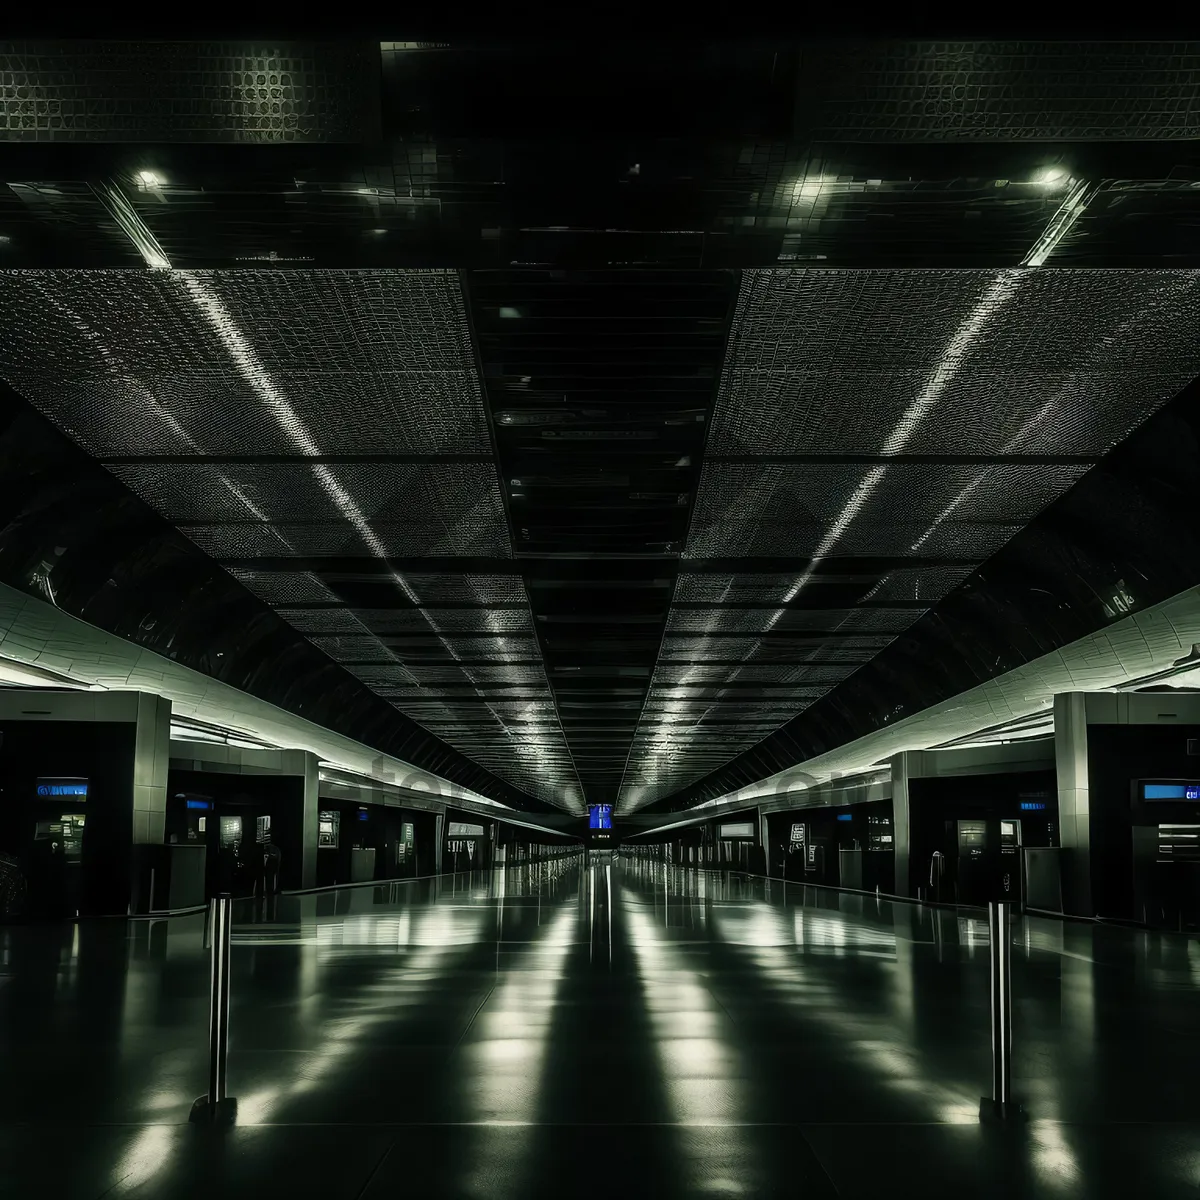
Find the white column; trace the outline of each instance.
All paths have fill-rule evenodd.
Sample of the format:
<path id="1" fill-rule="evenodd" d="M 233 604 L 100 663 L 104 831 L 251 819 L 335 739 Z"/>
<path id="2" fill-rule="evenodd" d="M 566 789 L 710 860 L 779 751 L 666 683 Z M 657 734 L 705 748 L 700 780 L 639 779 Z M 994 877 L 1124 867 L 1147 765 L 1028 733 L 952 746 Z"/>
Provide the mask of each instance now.
<path id="1" fill-rule="evenodd" d="M 171 700 L 148 693 L 137 693 L 136 703 L 133 787 L 132 840 L 134 844 L 163 844 L 165 839 L 165 823 L 170 747 Z"/>
<path id="2" fill-rule="evenodd" d="M 294 749 L 280 751 L 280 773 L 286 776 L 299 776 L 303 782 L 301 817 L 301 889 L 317 887 L 318 832 L 319 818 L 319 757 L 315 753 Z"/>
<path id="3" fill-rule="evenodd" d="M 913 896 L 917 894 L 912 877 L 910 858 L 910 802 L 909 781 L 915 766 L 913 752 L 903 752 L 890 759 L 892 792 L 895 886 L 897 894 L 903 896 Z"/>
<path id="4" fill-rule="evenodd" d="M 1075 692 L 1055 695 L 1053 708 L 1059 820 L 1062 855 L 1062 888 L 1064 911 L 1071 915 L 1094 916 L 1091 885 L 1090 818 L 1087 742 L 1086 693 Z"/>

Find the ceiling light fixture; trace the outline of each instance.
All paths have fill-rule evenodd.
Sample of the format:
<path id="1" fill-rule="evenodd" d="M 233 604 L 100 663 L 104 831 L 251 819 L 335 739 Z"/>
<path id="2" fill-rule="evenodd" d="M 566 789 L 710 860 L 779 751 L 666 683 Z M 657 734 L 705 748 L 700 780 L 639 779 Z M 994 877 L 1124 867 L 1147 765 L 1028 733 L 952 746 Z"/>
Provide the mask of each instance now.
<path id="1" fill-rule="evenodd" d="M 1066 169 L 1060 166 L 1045 168 L 1035 179 L 1035 183 L 1048 188 L 1058 188 L 1067 186 L 1071 181 L 1071 177 Z"/>
<path id="2" fill-rule="evenodd" d="M 137 177 L 140 186 L 147 188 L 154 188 L 161 187 L 165 181 L 158 173 L 152 170 L 146 169 L 138 172 Z"/>

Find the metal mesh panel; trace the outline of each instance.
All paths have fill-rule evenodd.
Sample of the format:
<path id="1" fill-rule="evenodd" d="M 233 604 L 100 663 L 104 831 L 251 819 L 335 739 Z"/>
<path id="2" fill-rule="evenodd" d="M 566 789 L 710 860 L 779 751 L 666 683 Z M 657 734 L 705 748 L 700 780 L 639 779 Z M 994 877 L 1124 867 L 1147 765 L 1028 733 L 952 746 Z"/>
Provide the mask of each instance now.
<path id="1" fill-rule="evenodd" d="M 420 668 L 411 668 L 396 662 L 387 665 L 351 666 L 346 668 L 370 688 L 384 688 L 412 683 L 417 677 L 415 671 Z M 388 657 L 382 653 L 374 656 L 383 659 Z"/>
<path id="2" fill-rule="evenodd" d="M 528 602 L 522 578 L 518 575 L 447 575 L 405 574 L 404 581 L 423 603 L 469 603 L 494 604 Z"/>
<path id="3" fill-rule="evenodd" d="M 1089 42 L 1019 41 L 950 41 L 833 42 L 805 60 L 803 78 L 804 135 L 814 141 L 1050 141 L 1194 139 L 1200 135 L 1200 43 L 1185 41 Z"/>
<path id="4" fill-rule="evenodd" d="M 337 600 L 335 595 L 315 576 L 307 572 L 288 572 L 270 573 L 241 568 L 232 568 L 229 573 L 267 604 L 300 603 L 320 603 Z"/>
<path id="5" fill-rule="evenodd" d="M 740 553 L 767 554 L 784 553 L 801 557 L 838 552 L 869 555 L 926 554 L 990 555 L 1042 508 L 1068 488 L 1085 470 L 1080 466 L 1015 465 L 939 467 L 901 462 L 872 468 L 858 466 L 706 463 L 685 557 Z"/>
<path id="6" fill-rule="evenodd" d="M 281 424 L 278 411 L 265 404 L 260 393 L 243 379 L 227 377 L 214 368 L 210 374 L 147 372 L 135 376 L 55 382 L 26 369 L 4 372 L 8 381 L 87 450 L 98 457 L 129 455 L 256 454 L 304 454 L 293 433 L 301 426 L 311 434 L 310 443 L 323 454 L 487 454 L 487 423 L 475 397 L 473 377 L 465 372 L 401 373 L 363 377 L 344 370 L 319 373 L 279 372 L 272 385 L 300 420 L 292 427 Z"/>
<path id="7" fill-rule="evenodd" d="M 1188 270 L 1039 271 L 919 270 L 839 270 L 773 268 L 744 271 L 727 357 L 727 379 L 743 371 L 794 374 L 825 371 L 894 372 L 986 369 L 1011 372 L 1013 363 L 1021 363 L 1021 373 L 1115 372 L 1129 374 L 1195 374 L 1200 368 L 1200 348 L 1191 334 L 1196 322 L 1199 272 Z"/>
<path id="8" fill-rule="evenodd" d="M 532 622 L 527 610 L 456 609 L 432 609 L 428 610 L 354 610 L 359 619 L 373 631 L 381 633 L 436 630 L 449 633 L 455 632 L 532 633 Z"/>
<path id="9" fill-rule="evenodd" d="M 67 142 L 166 142 L 305 143 L 360 142 L 368 136 L 378 98 L 378 67 L 364 49 L 345 44 L 288 42 L 72 41 L 0 42 L 0 140 Z"/>
<path id="10" fill-rule="evenodd" d="M 680 574 L 674 596 L 676 602 L 777 604 L 787 600 L 803 576 L 801 571 L 784 574 Z M 972 568 L 901 568 L 890 571 L 880 579 L 865 577 L 854 584 L 860 599 L 937 600 L 949 593 L 971 574 Z M 817 593 L 829 576 L 815 576 L 804 585 L 810 594 Z"/>
<path id="11" fill-rule="evenodd" d="M 298 631 L 307 634 L 361 634 L 367 631 L 360 620 L 346 608 L 287 610 L 281 615 Z"/>
<path id="12" fill-rule="evenodd" d="M 186 526 L 228 521 L 307 522 L 317 523 L 297 536 L 305 546 L 329 538 L 358 539 L 371 548 L 361 524 L 368 523 L 383 546 L 429 546 L 432 553 L 463 553 L 465 547 L 486 546 L 500 554 L 508 539 L 495 471 L 450 463 L 428 466 L 396 465 L 373 467 L 353 465 L 321 466 L 300 463 L 234 467 L 193 464 L 113 466 L 114 473 L 135 492 L 173 522 Z M 289 533 L 283 539 L 296 545 Z"/>
<path id="13" fill-rule="evenodd" d="M 915 552 L 936 557 L 942 556 L 983 562 L 1021 531 L 1023 524 L 946 522 L 931 528 L 928 524 L 898 523 L 871 525 L 854 522 L 837 538 L 836 547 L 839 554 L 877 556 L 902 555 Z M 829 527 L 786 523 L 774 524 L 727 521 L 723 524 L 694 527 L 688 545 L 688 555 L 700 558 L 737 552 L 749 556 L 814 555 L 825 542 Z"/>
<path id="14" fill-rule="evenodd" d="M 964 582 L 973 573 L 971 568 L 941 568 L 917 569 L 905 568 L 891 571 L 865 593 L 867 597 L 877 600 L 889 600 L 896 599 L 936 601 L 947 595 Z"/>
<path id="15" fill-rule="evenodd" d="M 792 683 L 799 685 L 827 688 L 841 682 L 849 673 L 852 668 L 837 666 L 813 666 L 750 664 L 736 667 L 674 664 L 669 662 L 660 662 L 655 670 L 654 679 L 655 688 L 687 682 L 716 684 L 735 681 L 743 682 Z"/>
<path id="16" fill-rule="evenodd" d="M 897 632 L 906 628 L 921 615 L 919 610 L 854 609 L 848 610 L 699 610 L 673 609 L 668 619 L 667 631 L 704 633 L 759 632 L 767 628 L 773 631 L 838 630 L 885 631 Z"/>
<path id="17" fill-rule="evenodd" d="M 332 658 L 337 661 L 348 660 L 377 660 L 385 663 L 390 659 L 396 659 L 399 666 L 398 656 L 390 652 L 376 637 L 364 636 L 314 636 L 309 639 Z"/>
<path id="18" fill-rule="evenodd" d="M 865 635 L 856 637 L 816 640 L 763 639 L 756 642 L 749 638 L 698 637 L 674 637 L 663 640 L 662 655 L 663 660 L 682 659 L 760 660 L 783 662 L 803 662 L 810 658 L 833 658 L 849 654 L 854 661 L 863 661 L 893 640 L 889 635 Z"/>
<path id="19" fill-rule="evenodd" d="M 381 554 L 390 557 L 474 554 L 485 556 L 510 557 L 510 549 L 505 530 L 496 524 L 490 528 L 445 521 L 423 527 L 416 524 L 374 522 L 368 534 L 361 534 L 344 522 L 304 525 L 285 524 L 207 525 L 180 525 L 180 530 L 213 557 L 230 559 L 270 556 L 321 556 L 374 557 Z M 502 509 L 498 509 L 498 519 L 502 519 Z"/>
<path id="20" fill-rule="evenodd" d="M 913 424 L 909 414 L 924 413 L 931 388 L 931 372 L 781 372 L 756 370 L 730 374 L 714 417 L 707 450 L 715 454 L 801 454 L 876 453 L 895 430 L 912 428 L 903 448 L 908 453 L 1103 455 L 1151 413 L 1186 386 L 1192 376 L 1182 373 L 1081 372 L 1077 374 L 974 370 L 959 372 L 938 387 L 926 419 Z"/>
<path id="21" fill-rule="evenodd" d="M 242 271 L 233 272 L 0 271 L 0 374 L 93 454 L 370 454 L 491 452 L 458 280 L 449 272 Z"/>

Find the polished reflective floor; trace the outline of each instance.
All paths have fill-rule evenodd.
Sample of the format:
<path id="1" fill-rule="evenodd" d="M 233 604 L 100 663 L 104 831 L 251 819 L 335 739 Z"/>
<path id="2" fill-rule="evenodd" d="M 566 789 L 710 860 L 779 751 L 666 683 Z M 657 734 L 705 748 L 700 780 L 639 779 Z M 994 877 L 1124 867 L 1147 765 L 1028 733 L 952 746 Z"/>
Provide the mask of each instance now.
<path id="1" fill-rule="evenodd" d="M 187 1125 L 192 1100 L 206 1089 L 208 963 L 202 918 L 9 928 L 0 932 L 0 1019 L 5 1085 L 0 1091 L 0 1195 L 19 1197 L 489 1197 L 974 1197 L 1193 1197 L 1200 1191 L 1200 942 L 1186 937 L 1032 919 L 1014 923 L 1014 1090 L 1032 1118 L 1021 1130 L 980 1128 L 977 1104 L 989 1085 L 987 925 L 978 916 L 624 859 L 609 867 L 572 861 L 281 900 L 268 910 L 247 902 L 235 916 L 229 1085 L 239 1102 L 239 1126 L 222 1132 Z"/>

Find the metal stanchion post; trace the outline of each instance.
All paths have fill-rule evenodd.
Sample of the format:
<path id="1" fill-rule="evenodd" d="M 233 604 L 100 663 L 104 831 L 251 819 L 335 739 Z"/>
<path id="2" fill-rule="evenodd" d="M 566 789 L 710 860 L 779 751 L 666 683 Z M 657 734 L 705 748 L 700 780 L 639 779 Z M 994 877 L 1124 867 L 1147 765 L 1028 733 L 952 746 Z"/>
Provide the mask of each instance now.
<path id="1" fill-rule="evenodd" d="M 213 898 L 210 906 L 209 925 L 211 941 L 211 986 L 209 1036 L 210 1059 L 209 1064 L 209 1091 L 194 1102 L 189 1119 L 193 1123 L 230 1125 L 236 1121 L 237 1099 L 226 1095 L 230 988 L 230 962 L 232 897 L 226 892 Z"/>
<path id="2" fill-rule="evenodd" d="M 980 1098 L 980 1121 L 1001 1122 L 1023 1119 L 1024 1114 L 1020 1105 L 1013 1102 L 1011 1090 L 1012 1015 L 1010 903 L 1001 900 L 988 903 L 991 999 L 992 1096 Z"/>

